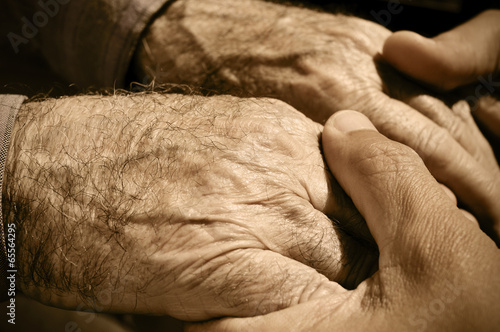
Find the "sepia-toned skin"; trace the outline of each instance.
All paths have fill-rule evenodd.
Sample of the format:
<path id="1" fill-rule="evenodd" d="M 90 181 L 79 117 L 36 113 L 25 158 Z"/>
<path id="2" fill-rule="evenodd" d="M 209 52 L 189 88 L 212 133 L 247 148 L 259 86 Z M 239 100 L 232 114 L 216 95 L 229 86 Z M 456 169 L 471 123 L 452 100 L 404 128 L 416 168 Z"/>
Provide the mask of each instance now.
<path id="1" fill-rule="evenodd" d="M 384 43 L 383 56 L 392 65 L 408 75 L 438 90 L 449 92 L 451 91 L 472 103 L 472 109 L 475 119 L 488 129 L 491 136 L 496 138 L 492 145 L 496 149 L 498 159 L 500 143 L 500 10 L 487 10 L 468 21 L 451 30 L 445 32 L 433 38 L 425 38 L 414 32 L 408 31 L 399 31 L 390 36 Z M 500 234 L 500 223 L 496 223 L 497 234 Z"/>
<path id="2" fill-rule="evenodd" d="M 408 31 L 398 31 L 388 38 L 384 46 L 384 58 L 397 68 L 410 76 L 443 90 L 451 90 L 470 83 L 476 82 L 479 76 L 487 74 L 500 72 L 500 10 L 487 10 L 468 21 L 451 30 L 445 32 L 433 38 L 426 38 L 414 32 Z"/>
<path id="3" fill-rule="evenodd" d="M 266 99 L 244 99 L 228 96 L 209 97 L 155 94 L 71 97 L 26 103 L 22 107 L 15 125 L 6 167 L 3 208 L 6 221 L 17 225 L 19 286 L 24 293 L 46 304 L 75 310 L 89 308 L 103 312 L 142 313 L 171 316 L 190 321 L 225 316 L 252 316 L 295 305 L 337 290 L 331 279 L 351 289 L 377 269 L 377 250 L 362 218 L 327 170 L 320 148 L 321 126 L 281 101 Z"/>
<path id="4" fill-rule="evenodd" d="M 498 276 L 500 272 L 500 251 L 493 241 L 459 211 L 452 200 L 445 194 L 414 151 L 379 134 L 367 118 L 359 113 L 348 111 L 337 113 L 327 123 L 323 134 L 324 154 L 332 172 L 366 220 L 380 250 L 379 269 L 373 276 L 365 280 L 354 290 L 340 290 L 334 294 L 273 313 L 252 318 L 227 318 L 202 324 L 188 326 L 187 332 L 277 331 L 496 331 L 500 325 L 500 284 Z"/>
<path id="5" fill-rule="evenodd" d="M 282 102 L 268 99 L 241 99 L 227 96 L 209 97 L 145 94 L 130 96 L 85 96 L 26 103 L 19 113 L 8 158 L 3 207 L 8 222 L 18 224 L 19 285 L 26 294 L 47 304 L 72 309 L 96 308 L 100 311 L 169 315 L 186 320 L 201 320 L 224 316 L 253 316 L 284 309 L 252 320 L 223 320 L 212 326 L 216 331 L 253 329 L 330 330 L 336 326 L 351 329 L 430 327 L 436 330 L 487 329 L 500 324 L 492 313 L 498 312 L 498 248 L 459 211 L 425 169 L 420 159 L 408 149 L 380 137 L 357 133 L 345 138 L 328 129 L 324 142 L 329 166 L 367 221 L 382 254 L 380 260 L 363 220 L 337 182 L 332 179 L 323 159 L 320 137 L 323 128 Z M 438 179 L 450 186 L 483 222 L 497 220 L 498 166 L 465 105 L 457 103 L 452 110 L 375 59 L 389 33 L 384 28 L 356 18 L 319 13 L 255 1 L 222 2 L 213 0 L 201 2 L 179 0 L 154 22 L 135 58 L 138 72 L 173 82 L 194 83 L 233 92 L 282 98 L 319 123 L 341 108 L 358 108 L 368 115 L 383 133 L 413 147 Z M 418 315 L 437 299 L 449 299 L 449 289 L 453 289 L 451 302 L 438 317 Z M 396 229 L 378 228 L 384 222 Z"/>
<path id="6" fill-rule="evenodd" d="M 380 249 L 380 258 L 372 246 L 363 221 L 346 195 L 329 175 L 320 147 L 321 127 L 285 103 L 269 99 L 242 99 L 228 96 L 206 97 L 176 95 L 140 94 L 130 95 L 70 97 L 24 104 L 17 119 L 7 162 L 3 207 L 7 222 L 16 222 L 18 250 L 18 285 L 25 294 L 49 305 L 71 309 L 91 309 L 105 312 L 158 314 L 194 321 L 227 316 L 260 316 L 254 320 L 225 320 L 192 328 L 236 331 L 253 329 L 328 330 L 337 326 L 356 328 L 423 325 L 421 316 L 408 316 L 415 310 L 447 295 L 451 303 L 435 322 L 423 322 L 434 328 L 482 328 L 495 325 L 498 300 L 498 250 L 493 242 L 456 208 L 456 203 L 430 175 L 419 157 L 409 148 L 365 131 L 344 137 L 327 126 L 322 136 L 324 155 L 336 178 L 365 218 Z"/>
<path id="7" fill-rule="evenodd" d="M 461 102 L 449 107 L 421 86 L 400 74 L 384 62 L 381 55 L 385 41 L 392 33 L 380 25 L 354 17 L 324 13 L 296 7 L 255 0 L 228 1 L 216 0 L 199 1 L 193 0 L 177 0 L 152 22 L 139 46 L 134 59 L 135 72 L 142 82 L 152 79 L 159 82 L 192 84 L 240 95 L 275 97 L 285 101 L 317 122 L 324 123 L 330 115 L 341 109 L 355 109 L 367 115 L 381 133 L 415 149 L 437 180 L 448 186 L 477 218 L 486 232 L 500 243 L 494 228 L 500 222 L 500 206 L 497 202 L 500 192 L 500 171 L 490 146 L 476 126 L 466 103 Z"/>

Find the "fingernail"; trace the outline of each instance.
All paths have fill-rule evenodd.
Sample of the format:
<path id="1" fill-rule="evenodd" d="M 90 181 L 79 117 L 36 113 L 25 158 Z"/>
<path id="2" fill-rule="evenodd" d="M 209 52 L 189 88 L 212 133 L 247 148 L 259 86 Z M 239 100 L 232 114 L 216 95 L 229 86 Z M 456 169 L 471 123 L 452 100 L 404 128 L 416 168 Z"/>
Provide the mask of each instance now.
<path id="1" fill-rule="evenodd" d="M 346 133 L 359 130 L 369 130 L 378 131 L 375 127 L 371 122 L 364 114 L 354 111 L 346 110 L 348 111 L 339 111 L 333 115 L 333 124 L 336 129 L 342 132 Z"/>

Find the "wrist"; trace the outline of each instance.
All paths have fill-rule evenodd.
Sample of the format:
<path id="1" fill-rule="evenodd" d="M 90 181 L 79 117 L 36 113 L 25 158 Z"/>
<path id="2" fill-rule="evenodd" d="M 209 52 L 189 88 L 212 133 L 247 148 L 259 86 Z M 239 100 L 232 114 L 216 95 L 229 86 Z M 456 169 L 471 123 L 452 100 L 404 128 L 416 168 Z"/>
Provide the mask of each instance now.
<path id="1" fill-rule="evenodd" d="M 96 97 L 77 97 L 26 103 L 21 107 L 14 129 L 6 167 L 6 179 L 4 189 L 4 212 L 8 222 L 16 225 L 17 235 L 17 284 L 25 294 L 49 305 L 76 310 L 99 307 L 101 312 L 123 308 L 120 300 L 133 292 L 132 288 L 123 291 L 122 283 L 125 277 L 122 270 L 109 269 L 113 266 L 119 266 L 115 260 L 130 257 L 113 238 L 116 234 L 121 234 L 122 230 L 119 225 L 112 223 L 119 216 L 110 209 L 116 205 L 112 198 L 113 189 L 104 190 L 106 177 L 100 179 L 99 164 L 93 162 L 100 156 L 112 163 L 122 151 L 112 151 L 113 141 L 109 141 L 111 152 L 105 143 L 99 152 L 97 142 L 105 132 L 92 125 L 100 119 L 105 123 L 113 108 L 113 100 Z M 120 264 L 126 269 L 128 264 Z"/>

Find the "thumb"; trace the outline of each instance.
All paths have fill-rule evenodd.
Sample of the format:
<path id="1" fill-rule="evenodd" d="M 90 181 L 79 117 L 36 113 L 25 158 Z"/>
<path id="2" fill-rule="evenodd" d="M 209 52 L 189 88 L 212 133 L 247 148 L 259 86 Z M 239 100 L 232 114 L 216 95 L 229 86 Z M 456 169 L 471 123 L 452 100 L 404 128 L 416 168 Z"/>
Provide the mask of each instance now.
<path id="1" fill-rule="evenodd" d="M 451 30 L 430 39 L 409 31 L 400 31 L 395 33 L 386 40 L 383 51 L 384 58 L 395 67 L 408 75 L 441 89 L 448 90 L 476 81 L 479 76 L 500 71 L 500 10 L 488 10 L 459 26 Z"/>
<path id="2" fill-rule="evenodd" d="M 450 252 L 454 246 L 449 239 L 462 238 L 468 234 L 480 232 L 471 225 L 429 172 L 420 158 L 413 150 L 406 146 L 390 140 L 378 133 L 373 125 L 363 114 L 352 111 L 341 111 L 331 117 L 325 125 L 322 139 L 326 161 L 336 179 L 351 198 L 357 208 L 364 217 L 380 251 L 380 269 L 386 263 L 403 265 L 415 258 L 409 255 L 418 253 L 420 259 L 432 265 L 437 255 L 455 254 Z"/>
<path id="3" fill-rule="evenodd" d="M 457 273 L 475 285 L 480 284 L 481 276 L 497 277 L 499 271 L 495 267 L 487 270 L 497 258 L 499 253 L 491 240 L 483 246 L 475 244 L 488 238 L 464 216 L 426 169 L 421 159 L 410 148 L 390 140 L 381 135 L 363 114 L 351 111 L 341 111 L 333 115 L 325 125 L 322 138 L 324 154 L 330 169 L 365 219 L 380 249 L 380 270 L 354 291 L 339 291 L 330 296 L 314 299 L 283 310 L 251 318 L 227 318 L 197 325 L 188 325 L 186 331 L 192 332 L 223 331 L 331 331 L 399 330 L 398 326 L 408 327 L 407 314 L 421 309 L 422 305 L 434 300 L 444 285 Z M 471 306 L 465 306 L 459 314 L 475 309 L 484 297 L 474 287 L 466 296 L 476 297 Z M 440 268 L 445 271 L 447 278 L 428 278 L 420 278 L 430 271 L 435 273 Z M 458 247 L 464 239 L 467 244 L 464 249 Z M 454 320 L 461 316 L 455 316 L 454 307 L 450 306 Z M 401 280 L 395 279 L 393 271 L 401 276 Z M 475 274 L 471 276 L 463 270 L 472 270 Z M 408 284 L 409 278 L 415 278 L 412 285 Z M 455 264 L 455 269 L 450 269 L 450 262 Z"/>

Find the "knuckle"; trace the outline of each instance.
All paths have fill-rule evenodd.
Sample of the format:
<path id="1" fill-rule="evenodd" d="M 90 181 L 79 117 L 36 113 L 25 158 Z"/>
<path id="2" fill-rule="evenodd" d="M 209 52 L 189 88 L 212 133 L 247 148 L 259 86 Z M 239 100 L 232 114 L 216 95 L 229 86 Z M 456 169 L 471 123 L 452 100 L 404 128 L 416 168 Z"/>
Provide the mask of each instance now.
<path id="1" fill-rule="evenodd" d="M 436 166 L 445 167 L 448 162 L 447 156 L 449 156 L 449 149 L 452 149 L 456 143 L 447 130 L 441 127 L 433 126 L 422 129 L 419 136 L 420 140 L 416 146 L 416 149 L 421 157 L 425 161 L 433 161 L 433 163 L 438 162 L 442 164 Z"/>
<path id="2" fill-rule="evenodd" d="M 255 146 L 260 146 L 267 150 L 284 153 L 291 156 L 299 156 L 301 151 L 305 151 L 312 147 L 318 148 L 319 142 L 319 138 L 322 128 L 307 118 L 301 113 L 286 103 L 278 100 L 267 98 L 251 98 L 244 101 L 243 102 L 245 108 L 249 108 L 250 112 L 245 112 L 247 116 L 239 119 L 239 127 L 252 138 Z"/>
<path id="3" fill-rule="evenodd" d="M 243 104 L 256 110 L 260 111 L 265 114 L 275 114 L 279 115 L 283 112 L 289 112 L 292 114 L 302 114 L 290 105 L 283 101 L 277 99 L 271 98 L 246 98 L 242 100 Z"/>
<path id="4" fill-rule="evenodd" d="M 263 128 L 283 128 L 282 124 L 285 119 L 291 118 L 295 119 L 299 118 L 302 114 L 289 105 L 279 100 L 268 98 L 248 98 L 240 100 L 239 104 L 240 108 L 242 114 L 246 114 L 245 119 L 246 121 L 250 121 L 251 124 L 255 124 L 256 129 Z"/>

